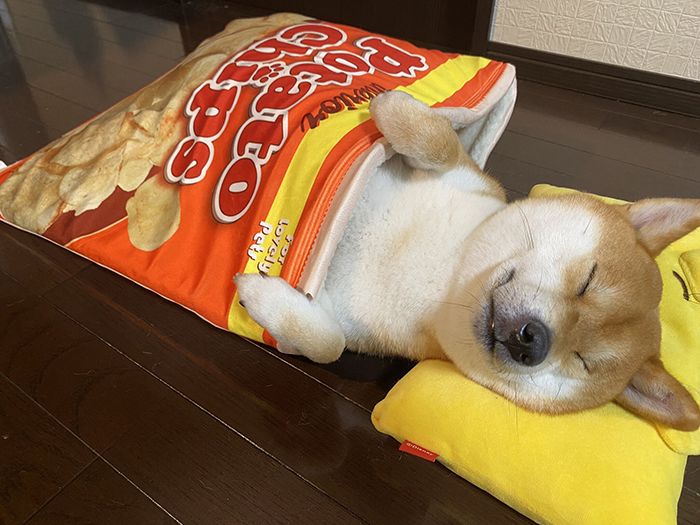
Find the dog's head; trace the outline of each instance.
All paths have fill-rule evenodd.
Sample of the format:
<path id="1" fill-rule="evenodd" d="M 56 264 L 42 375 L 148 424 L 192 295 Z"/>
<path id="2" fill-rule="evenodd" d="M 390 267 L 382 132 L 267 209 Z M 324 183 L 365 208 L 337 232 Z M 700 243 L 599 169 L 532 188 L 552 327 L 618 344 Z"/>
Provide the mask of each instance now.
<path id="1" fill-rule="evenodd" d="M 700 201 L 651 199 L 626 206 L 613 206 L 583 195 L 533 198 L 511 204 L 484 222 L 470 235 L 461 254 L 452 294 L 439 317 L 437 334 L 447 355 L 468 377 L 524 407 L 546 413 L 565 413 L 594 407 L 613 400 L 648 419 L 682 430 L 695 430 L 700 424 L 700 410 L 687 390 L 666 371 L 659 358 L 661 330 L 658 313 L 662 284 L 659 270 L 653 259 L 664 247 L 700 225 Z"/>

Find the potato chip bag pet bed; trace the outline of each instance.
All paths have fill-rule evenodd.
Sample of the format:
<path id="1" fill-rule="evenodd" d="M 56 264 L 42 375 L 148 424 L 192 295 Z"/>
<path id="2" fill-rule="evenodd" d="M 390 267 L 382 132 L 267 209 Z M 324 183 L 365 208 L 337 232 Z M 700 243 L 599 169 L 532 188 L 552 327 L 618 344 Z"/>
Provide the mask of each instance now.
<path id="1" fill-rule="evenodd" d="M 370 173 L 392 153 L 369 117 L 369 100 L 385 90 L 404 90 L 450 117 L 466 148 L 482 167 L 510 117 L 515 99 L 515 74 L 513 66 L 480 58 L 432 51 L 349 27 L 317 21 L 293 14 L 278 14 L 266 18 L 235 20 L 221 33 L 204 42 L 178 66 L 148 86 L 29 157 L 0 172 L 0 215 L 5 221 L 42 236 L 115 271 L 193 311 L 215 325 L 275 347 L 276 341 L 251 319 L 239 303 L 233 278 L 238 272 L 278 275 L 313 296 L 317 293 L 345 225 Z"/>
<path id="2" fill-rule="evenodd" d="M 677 503 L 681 493 L 687 456 L 700 454 L 700 431 L 682 432 L 648 422 L 611 403 L 595 409 L 573 414 L 550 416 L 526 411 L 464 377 L 453 364 L 440 361 L 422 361 L 403 377 L 374 409 L 372 417 L 375 428 L 415 447 L 438 455 L 438 461 L 540 524 L 559 525 L 668 525 L 676 523 Z M 661 356 L 665 366 L 700 403 L 700 233 L 699 229 L 669 245 L 656 259 L 661 271 L 664 287 L 660 310 L 662 329 Z M 555 195 L 574 191 L 538 184 L 530 195 Z"/>
<path id="3" fill-rule="evenodd" d="M 467 151 L 481 167 L 508 122 L 516 96 L 513 66 L 487 60 L 420 49 L 407 43 L 344 26 L 313 21 L 297 15 L 281 14 L 265 18 L 231 22 L 225 31 L 203 43 L 176 68 L 142 90 L 34 154 L 0 172 L 0 218 L 64 246 L 196 312 L 211 323 L 272 346 L 276 342 L 250 319 L 238 302 L 232 277 L 237 273 L 259 271 L 280 276 L 312 295 L 318 290 L 344 226 L 372 170 L 392 154 L 369 117 L 368 100 L 388 89 L 404 90 L 450 117 Z M 610 428 L 594 416 L 595 432 L 588 425 L 591 413 L 553 418 L 526 413 L 462 377 L 447 363 L 426 362 L 418 365 L 376 408 L 373 419 L 380 430 L 436 450 L 450 467 L 541 523 L 671 523 L 685 456 L 670 451 L 648 424 L 612 405 L 599 410 L 612 420 Z M 629 495 L 619 480 L 647 487 L 636 495 L 638 514 L 621 515 L 613 505 Z M 601 458 L 618 453 L 630 460 L 599 478 L 602 461 L 584 462 L 597 456 L 601 442 L 610 448 Z M 663 431 L 667 443 L 681 453 L 697 449 L 697 436 Z M 551 449 L 528 448 L 541 419 L 552 425 Z M 584 440 L 575 450 L 556 443 L 579 429 Z M 574 450 L 582 457 L 575 468 L 563 468 Z M 631 458 L 652 469 L 639 476 Z M 699 383 L 678 373 L 687 386 Z M 597 506 L 604 493 L 611 504 Z M 622 424 L 627 440 L 617 441 Z M 501 412 L 488 412 L 495 402 Z"/>

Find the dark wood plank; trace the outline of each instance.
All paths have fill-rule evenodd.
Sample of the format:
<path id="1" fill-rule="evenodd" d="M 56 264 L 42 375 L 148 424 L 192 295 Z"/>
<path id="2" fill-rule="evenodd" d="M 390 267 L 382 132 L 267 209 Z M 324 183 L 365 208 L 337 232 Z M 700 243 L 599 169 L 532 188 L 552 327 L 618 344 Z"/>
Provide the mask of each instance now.
<path id="1" fill-rule="evenodd" d="M 526 196 L 535 184 L 544 183 L 565 187 L 575 187 L 581 184 L 580 180 L 570 175 L 545 168 L 497 153 L 492 153 L 489 158 L 486 165 L 487 172 L 507 188 Z M 507 154 L 511 150 L 503 150 Z"/>
<path id="2" fill-rule="evenodd" d="M 601 131 L 616 135 L 619 142 L 621 136 L 630 137 L 647 145 L 652 144 L 665 147 L 671 156 L 684 152 L 692 153 L 696 161 L 700 156 L 700 131 L 694 131 L 640 118 L 611 113 L 600 127 Z M 673 167 L 666 170 L 674 173 Z M 665 156 L 661 160 L 668 161 Z"/>
<path id="3" fill-rule="evenodd" d="M 79 65 L 80 63 L 74 51 L 68 48 L 59 47 L 43 40 L 19 33 L 16 33 L 15 38 L 18 45 L 16 53 L 21 56 L 35 60 L 61 70 L 68 70 Z"/>
<path id="4" fill-rule="evenodd" d="M 379 402 L 383 399 L 396 382 L 415 366 L 414 362 L 406 359 L 398 358 L 384 358 L 376 356 L 364 355 L 346 351 L 337 362 L 326 365 L 314 363 L 303 357 L 277 354 L 278 358 L 283 360 L 294 367 L 313 377 L 325 385 L 369 411 Z"/>
<path id="5" fill-rule="evenodd" d="M 358 524 L 363 522 L 302 478 L 298 476 L 183 398 L 173 393 L 161 403 L 136 427 L 105 452 L 106 459 L 182 522 L 190 524 L 237 523 L 275 524 L 320 523 Z"/>
<path id="6" fill-rule="evenodd" d="M 113 525 L 133 524 L 164 525 L 176 525 L 176 521 L 132 484 L 101 459 L 97 458 L 92 464 L 28 521 L 25 525 L 65 525 L 88 524 Z"/>
<path id="7" fill-rule="evenodd" d="M 613 113 L 639 118 L 685 129 L 700 131 L 700 119 L 643 106 L 569 90 L 521 79 L 518 79 L 519 98 L 524 94 L 535 94 L 535 95 L 566 102 L 567 104 L 581 106 L 590 110 L 603 110 Z"/>
<path id="8" fill-rule="evenodd" d="M 163 16 L 168 9 L 182 13 L 183 6 L 171 2 L 167 2 L 160 6 L 153 7 L 153 3 L 143 3 L 143 11 L 127 13 L 122 11 L 120 16 L 108 21 L 115 26 L 125 27 L 131 30 L 168 40 L 181 44 L 182 38 L 180 24 L 174 21 L 169 17 Z"/>
<path id="9" fill-rule="evenodd" d="M 0 161 L 4 162 L 7 165 L 12 164 L 10 163 L 14 162 L 9 159 L 13 156 L 12 155 L 1 143 L 0 145 Z"/>
<path id="10" fill-rule="evenodd" d="M 254 466 L 252 456 L 273 457 L 370 522 L 383 523 L 423 522 L 504 523 L 528 522 L 503 505 L 439 467 L 397 453 L 396 442 L 373 431 L 367 412 L 412 364 L 348 354 L 335 365 L 319 366 L 300 358 L 286 358 L 214 329 L 186 312 L 126 283 L 121 277 L 97 277 L 103 270 L 90 270 L 70 281 L 87 263 L 54 246 L 16 231 L 8 235 L 0 226 L 0 250 L 9 245 L 13 255 L 8 269 L 17 280 L 48 296 L 84 325 L 231 427 L 266 451 L 249 446 L 245 461 Z M 117 0 L 11 0 L 14 26 L 10 38 L 20 37 L 22 61 L 11 55 L 15 67 L 0 70 L 0 125 L 4 131 L 0 159 L 12 161 L 24 156 L 113 103 L 100 92 L 104 87 L 120 93 L 115 102 L 147 80 L 168 71 L 177 61 L 178 46 L 188 51 L 236 17 L 268 14 L 270 3 L 255 8 L 215 1 L 188 2 Z M 700 120 L 527 82 L 520 82 L 520 97 L 510 130 L 527 139 L 507 137 L 488 163 L 490 171 L 507 185 L 513 198 L 521 197 L 536 182 L 547 182 L 630 198 L 654 194 L 667 195 L 669 173 L 677 179 L 693 179 L 696 148 L 694 132 L 700 131 Z M 115 395 L 124 395 L 128 406 L 130 386 L 157 380 L 143 372 L 134 375 L 128 361 L 71 323 L 59 322 L 58 314 L 25 291 L 9 298 L 12 314 L 25 327 L 46 328 L 52 337 L 34 334 L 7 370 L 28 390 L 91 443 L 99 443 L 81 418 L 99 421 L 94 404 L 77 411 L 73 388 L 87 388 L 87 397 L 109 404 Z M 34 519 L 50 523 L 73 523 L 80 519 L 106 523 L 111 497 L 121 502 L 133 495 L 136 508 L 151 513 L 148 497 L 122 486 L 108 466 L 94 464 L 95 476 L 81 476 L 61 493 Z M 679 523 L 697 525 L 697 477 L 690 458 L 679 513 Z M 190 494 L 174 486 L 166 496 L 182 507 L 207 507 L 211 497 L 202 486 Z M 121 523 L 157 523 L 163 514 L 124 514 Z M 138 458 L 151 444 L 125 442 L 124 458 Z M 189 406 L 178 413 L 197 422 L 202 412 Z M 246 478 L 251 490 L 267 484 L 254 473 Z M 692 193 L 697 186 L 680 180 L 673 191 Z M 117 411 L 114 415 L 121 429 L 129 426 L 130 416 Z M 217 443 L 199 435 L 208 459 Z M 95 384 L 90 369 L 107 375 Z M 122 368 L 127 371 L 118 377 L 110 372 Z M 51 379 L 49 383 L 39 378 L 39 370 Z M 105 489 L 90 491 L 91 482 Z M 85 89 L 71 89 L 81 80 Z M 164 429 L 158 439 L 169 439 Z M 146 480 L 147 471 L 135 469 Z M 37 87 L 27 85 L 26 74 Z M 115 391 L 99 390 L 111 384 Z M 337 6 L 325 7 L 337 14 Z"/>
<path id="11" fill-rule="evenodd" d="M 106 65 L 112 63 L 139 71 L 146 74 L 163 74 L 179 63 L 177 59 L 168 59 L 152 53 L 140 46 L 121 45 L 116 43 L 99 39 L 89 34 L 85 36 L 83 27 L 70 41 L 64 40 L 50 24 L 40 22 L 21 16 L 16 16 L 14 21 L 17 32 L 48 42 L 55 46 L 73 50 L 82 62 L 99 61 Z"/>
<path id="12" fill-rule="evenodd" d="M 28 85 L 52 93 L 87 109 L 99 112 L 105 110 L 128 96 L 130 92 L 120 89 L 118 90 L 101 84 L 97 79 L 89 80 L 83 77 L 69 73 L 29 58 L 18 57 L 24 71 Z"/>
<path id="13" fill-rule="evenodd" d="M 76 255 L 63 248 L 27 232 L 21 231 L 10 225 L 0 221 L 0 270 L 9 275 L 39 295 L 45 293 L 92 263 L 84 258 Z"/>
<path id="14" fill-rule="evenodd" d="M 10 305 L 8 315 L 0 319 L 0 372 L 98 453 L 104 450 L 165 396 L 169 389 L 158 380 L 121 355 L 51 306 L 14 281 L 4 278 L 0 290 L 0 304 Z"/>
<path id="15" fill-rule="evenodd" d="M 685 179 L 700 181 L 700 175 L 694 167 L 700 163 L 700 133 L 633 117 L 593 111 L 588 122 L 584 122 L 583 110 L 575 106 L 569 109 L 554 104 L 549 108 L 546 100 L 531 98 L 518 102 L 508 129 L 513 132 L 548 141 L 575 149 L 659 172 L 659 179 L 667 173 Z"/>
<path id="16" fill-rule="evenodd" d="M 56 46 L 48 42 L 18 33 L 17 38 L 19 43 L 18 50 L 18 55 L 67 72 L 91 82 L 96 81 L 101 84 L 128 94 L 136 91 L 155 80 L 157 76 L 140 72 L 132 68 L 128 68 L 117 64 L 106 64 L 99 60 L 99 55 L 83 56 L 77 56 L 74 50 Z"/>
<path id="17" fill-rule="evenodd" d="M 684 489 L 681 494 L 678 509 L 678 525 L 698 525 L 700 522 L 700 494 L 699 494 L 688 489 Z"/>
<path id="18" fill-rule="evenodd" d="M 36 105 L 36 117 L 49 131 L 49 139 L 52 140 L 63 134 L 77 127 L 83 123 L 97 115 L 98 111 L 89 109 L 40 89 L 28 87 L 30 94 Z M 53 136 L 49 130 L 56 130 L 59 135 Z"/>
<path id="19" fill-rule="evenodd" d="M 84 17 L 109 22 L 113 22 L 123 17 L 127 13 L 131 11 L 139 11 L 145 8 L 146 5 L 156 5 L 169 2 L 172 0 L 148 0 L 147 3 L 142 0 L 93 0 L 87 3 L 82 0 L 51 0 L 50 5 L 51 9 L 58 10 L 80 15 Z M 28 3 L 41 5 L 46 3 L 42 0 L 24 0 Z"/>
<path id="20" fill-rule="evenodd" d="M 489 42 L 487 56 L 492 59 L 511 63 L 517 67 L 520 78 L 541 82 L 556 86 L 618 100 L 623 100 L 700 118 L 700 88 L 691 80 L 607 64 L 494 42 Z M 625 78 L 631 76 L 642 77 L 633 79 Z"/>
<path id="21" fill-rule="evenodd" d="M 681 494 L 678 509 L 678 525 L 696 525 L 700 524 L 700 456 L 689 456 L 685 470 L 684 483 L 684 488 Z"/>
<path id="22" fill-rule="evenodd" d="M 36 308 L 42 301 L 38 296 L 5 274 L 0 271 L 0 305 L 2 305 L 2 317 L 0 317 L 0 335 L 8 332 L 13 324 L 15 319 L 22 316 Z M 3 355 L 6 349 L 3 346 Z"/>
<path id="23" fill-rule="evenodd" d="M 534 113 L 540 116 L 558 119 L 543 126 L 543 131 L 553 132 L 557 124 L 561 125 L 568 123 L 583 125 L 597 130 L 611 114 L 608 110 L 587 105 L 573 104 L 571 100 L 546 96 L 533 89 L 523 90 L 520 85 L 514 113 L 509 123 L 510 127 Z"/>
<path id="24" fill-rule="evenodd" d="M 47 131 L 43 126 L 37 125 L 37 109 L 26 82 L 26 78 L 18 59 L 13 50 L 13 34 L 7 30 L 4 24 L 0 24 L 0 61 L 2 65 L 0 71 L 0 127 L 3 131 L 0 135 L 0 145 L 11 154 L 2 156 L 5 162 L 11 163 L 27 155 L 40 147 L 48 141 Z"/>
<path id="25" fill-rule="evenodd" d="M 700 182 L 694 181 L 602 156 L 583 150 L 562 145 L 507 130 L 493 152 L 543 168 L 575 177 L 578 181 L 574 188 L 629 200 L 637 200 L 649 197 L 668 197 L 691 198 L 700 196 Z"/>
<path id="26" fill-rule="evenodd" d="M 127 42 L 147 49 L 153 54 L 168 59 L 178 59 L 183 57 L 183 49 L 181 44 L 131 29 L 131 28 L 113 24 L 91 17 L 89 4 L 84 4 L 82 13 L 69 12 L 52 8 L 51 4 L 44 3 L 36 4 L 19 0 L 7 0 L 10 12 L 15 16 L 21 16 L 34 22 L 38 22 L 50 25 L 54 29 L 53 34 L 67 42 L 80 38 L 91 38 L 97 45 L 101 41 L 105 41 L 120 44 Z M 72 33 L 83 33 L 78 35 Z"/>
<path id="27" fill-rule="evenodd" d="M 686 468 L 685 475 L 684 486 L 690 490 L 700 495 L 700 456 L 689 456 Z"/>
<path id="28" fill-rule="evenodd" d="M 90 450 L 5 378 L 0 375 L 0 436 L 2 440 L 2 452 L 0 456 L 0 477 L 2 481 L 0 493 L 0 523 L 7 525 L 21 524 L 85 468 L 95 458 Z"/>
<path id="29" fill-rule="evenodd" d="M 456 516 L 468 523 L 530 523 L 497 500 L 437 465 L 411 459 L 401 461 L 396 441 L 375 431 L 370 421 L 369 412 L 315 379 L 288 365 L 271 349 L 257 348 L 234 335 L 213 327 L 185 310 L 100 267 L 94 266 L 86 269 L 47 294 L 45 298 L 100 337 L 123 352 L 194 402 L 221 420 L 337 501 L 371 523 L 407 523 L 425 519 L 429 522 L 447 522 Z M 401 504 L 386 505 L 386 501 L 401 501 Z"/>
<path id="30" fill-rule="evenodd" d="M 143 10 L 142 14 L 174 21 L 178 24 L 180 31 L 180 37 L 186 52 L 190 53 L 206 38 L 222 30 L 229 21 L 240 18 L 247 18 L 267 16 L 276 12 L 268 5 L 263 7 L 230 2 L 207 1 L 189 2 L 179 4 L 170 2 L 153 7 L 149 7 Z M 300 12 L 305 12 L 302 8 Z"/>
<path id="31" fill-rule="evenodd" d="M 96 80 L 102 85 L 121 90 L 129 94 L 134 93 L 157 79 L 159 75 L 151 73 L 144 73 L 134 69 L 114 64 L 105 64 L 99 63 L 88 63 L 79 65 L 67 71 L 69 73 L 84 78 L 90 81 Z"/>
<path id="32" fill-rule="evenodd" d="M 0 125 L 8 130 L 7 137 L 3 137 L 3 141 L 7 141 L 9 148 L 16 151 L 13 161 L 26 156 L 62 134 L 94 116 L 98 112 L 83 107 L 37 88 L 27 85 L 21 65 L 13 54 L 14 64 L 0 71 L 0 88 L 4 92 L 0 100 Z M 15 146 L 17 142 L 21 143 L 24 136 L 29 138 L 27 146 L 20 144 L 19 149 Z M 23 36 L 17 34 L 15 39 Z"/>

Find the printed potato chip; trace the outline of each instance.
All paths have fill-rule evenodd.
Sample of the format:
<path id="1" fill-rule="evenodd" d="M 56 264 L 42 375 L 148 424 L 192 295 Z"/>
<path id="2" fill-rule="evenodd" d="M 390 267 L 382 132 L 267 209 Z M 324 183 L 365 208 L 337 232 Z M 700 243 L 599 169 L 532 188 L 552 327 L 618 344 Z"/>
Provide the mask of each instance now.
<path id="1" fill-rule="evenodd" d="M 140 186 L 132 198 L 127 201 L 126 208 L 128 219 L 128 235 L 133 246 L 140 250 L 151 251 L 160 247 L 175 233 L 180 223 L 180 190 L 178 186 L 168 184 L 156 177 L 152 177 Z"/>

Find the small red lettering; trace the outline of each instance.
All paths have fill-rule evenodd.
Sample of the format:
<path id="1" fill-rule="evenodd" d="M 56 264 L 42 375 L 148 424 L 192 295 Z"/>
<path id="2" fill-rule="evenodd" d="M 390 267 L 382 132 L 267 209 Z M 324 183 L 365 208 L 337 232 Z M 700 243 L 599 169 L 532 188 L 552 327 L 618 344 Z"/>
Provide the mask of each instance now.
<path id="1" fill-rule="evenodd" d="M 351 53 L 340 51 L 336 52 L 328 52 L 323 54 L 319 53 L 320 60 L 327 66 L 345 73 L 352 75 L 357 75 L 369 73 L 373 70 L 370 64 L 361 57 Z"/>
<path id="2" fill-rule="evenodd" d="M 228 120 L 229 115 L 236 102 L 238 94 L 238 87 L 234 85 L 228 88 L 217 87 L 211 80 L 200 86 L 191 99 L 187 109 L 187 115 L 191 116 L 190 123 L 192 134 L 202 138 L 216 138 L 223 130 Z"/>
<path id="3" fill-rule="evenodd" d="M 253 156 L 260 160 L 263 164 L 267 163 L 272 154 L 279 150 L 284 143 L 286 138 L 286 120 L 283 114 L 274 115 L 274 120 L 269 120 L 266 118 L 257 118 L 249 121 L 242 127 L 236 142 L 235 154 L 238 156 Z"/>
<path id="4" fill-rule="evenodd" d="M 275 38 L 268 38 L 257 43 L 249 50 L 244 52 L 236 58 L 236 63 L 259 63 L 273 61 L 285 55 L 296 56 L 303 56 L 309 54 L 313 49 L 295 44 L 281 41 Z"/>
<path id="5" fill-rule="evenodd" d="M 248 210 L 257 192 L 260 179 L 260 168 L 251 158 L 241 157 L 230 163 L 220 179 L 214 194 L 214 211 L 217 220 L 224 223 L 235 222 Z"/>
<path id="6" fill-rule="evenodd" d="M 277 79 L 267 86 L 266 90 L 255 100 L 253 108 L 255 112 L 260 113 L 271 110 L 276 111 L 285 110 L 290 108 L 308 95 L 313 90 L 313 83 L 306 81 L 299 81 L 293 77 L 285 76 Z"/>
<path id="7" fill-rule="evenodd" d="M 347 85 L 350 81 L 350 76 L 345 73 L 332 70 L 328 66 L 321 64 L 304 62 L 293 65 L 289 70 L 289 74 L 301 79 L 311 81 L 317 84 L 322 85 L 334 84 L 337 85 Z"/>
<path id="8" fill-rule="evenodd" d="M 408 453 L 429 461 L 434 462 L 439 456 L 439 454 L 432 452 L 409 441 L 406 440 L 400 445 L 399 450 Z"/>
<path id="9" fill-rule="evenodd" d="M 226 65 L 215 78 L 216 83 L 223 83 L 227 81 L 231 81 L 243 84 L 248 83 L 255 73 L 258 67 L 257 65 L 241 65 L 233 62 Z"/>
<path id="10" fill-rule="evenodd" d="M 341 31 L 329 25 L 319 24 L 304 24 L 295 26 L 283 31 L 279 36 L 283 39 L 294 42 L 301 45 L 317 49 L 335 46 L 345 41 L 345 34 Z"/>
<path id="11" fill-rule="evenodd" d="M 378 37 L 365 37 L 356 42 L 357 47 L 366 51 L 363 56 L 374 68 L 385 73 L 393 76 L 406 77 L 415 77 L 415 70 L 423 70 L 428 67 L 423 57 L 411 54 L 387 42 L 383 39 Z"/>
<path id="12" fill-rule="evenodd" d="M 179 143 L 175 151 L 166 165 L 164 176 L 168 183 L 192 184 L 202 179 L 206 173 L 206 169 L 210 163 L 213 155 L 212 146 L 206 142 L 200 141 L 196 138 L 188 138 Z"/>

